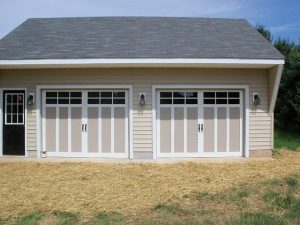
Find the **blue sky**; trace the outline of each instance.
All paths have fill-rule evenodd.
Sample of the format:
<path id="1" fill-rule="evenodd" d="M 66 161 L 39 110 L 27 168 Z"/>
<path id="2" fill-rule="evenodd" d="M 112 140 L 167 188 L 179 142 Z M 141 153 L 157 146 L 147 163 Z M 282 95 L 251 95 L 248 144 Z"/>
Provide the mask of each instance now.
<path id="1" fill-rule="evenodd" d="M 0 39 L 28 18 L 43 17 L 64 17 L 87 16 L 161 16 L 202 17 L 225 18 L 245 18 L 254 26 L 259 23 L 264 25 L 270 29 L 275 37 L 288 38 L 298 43 L 300 42 L 300 0 L 143 0 L 50 0 L 0 0 Z"/>

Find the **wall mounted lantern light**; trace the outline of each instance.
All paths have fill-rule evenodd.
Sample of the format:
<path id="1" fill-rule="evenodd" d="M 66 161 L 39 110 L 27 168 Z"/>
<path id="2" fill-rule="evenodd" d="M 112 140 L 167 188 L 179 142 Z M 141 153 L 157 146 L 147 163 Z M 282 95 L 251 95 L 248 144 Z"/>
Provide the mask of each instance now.
<path id="1" fill-rule="evenodd" d="M 146 103 L 146 94 L 142 92 L 139 94 L 139 101 L 140 105 L 145 105 Z"/>
<path id="2" fill-rule="evenodd" d="M 29 93 L 27 99 L 28 105 L 33 105 L 34 103 L 34 93 Z"/>
<path id="3" fill-rule="evenodd" d="M 253 104 L 256 105 L 260 105 L 260 102 L 261 100 L 258 92 L 254 92 L 253 95 Z"/>

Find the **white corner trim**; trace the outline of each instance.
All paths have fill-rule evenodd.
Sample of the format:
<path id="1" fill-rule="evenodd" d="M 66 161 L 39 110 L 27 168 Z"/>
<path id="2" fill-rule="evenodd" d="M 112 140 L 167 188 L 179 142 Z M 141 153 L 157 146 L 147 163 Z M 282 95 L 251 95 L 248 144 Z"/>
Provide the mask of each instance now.
<path id="1" fill-rule="evenodd" d="M 244 126 L 245 126 L 244 133 L 244 156 L 247 158 L 249 158 L 250 152 L 249 154 L 250 148 L 250 102 L 249 100 L 250 96 L 249 91 L 249 87 L 248 85 L 244 87 L 244 103 L 245 109 Z"/>
<path id="2" fill-rule="evenodd" d="M 182 58 L 134 58 L 120 59 L 116 58 L 112 59 L 102 58 L 104 59 L 47 59 L 25 60 L 0 60 L 0 69 L 27 68 L 76 68 L 99 67 L 167 67 L 207 67 L 250 68 L 269 68 L 273 66 L 278 65 L 284 64 L 284 60 L 278 59 L 223 59 L 225 58 L 217 59 L 202 59 L 196 58 L 192 59 Z"/>
<path id="3" fill-rule="evenodd" d="M 276 101 L 279 88 L 281 77 L 282 77 L 283 65 L 277 65 L 275 69 L 275 81 L 273 85 L 273 88 L 270 102 L 269 113 L 273 113 L 275 106 Z"/>
<path id="4" fill-rule="evenodd" d="M 152 85 L 152 141 L 153 139 L 152 143 L 153 159 L 156 160 L 157 158 L 157 131 L 156 120 L 157 122 L 156 113 L 156 85 Z"/>

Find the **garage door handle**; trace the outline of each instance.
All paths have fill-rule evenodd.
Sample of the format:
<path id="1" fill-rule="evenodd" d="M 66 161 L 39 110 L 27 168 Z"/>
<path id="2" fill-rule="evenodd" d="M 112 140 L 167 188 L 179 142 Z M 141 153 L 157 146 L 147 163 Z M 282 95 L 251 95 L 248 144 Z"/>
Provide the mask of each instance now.
<path id="1" fill-rule="evenodd" d="M 203 124 L 198 124 L 198 132 L 203 132 Z"/>
<path id="2" fill-rule="evenodd" d="M 85 124 L 85 132 L 87 132 L 87 124 Z"/>
<path id="3" fill-rule="evenodd" d="M 82 124 L 82 132 L 84 132 L 84 124 Z"/>

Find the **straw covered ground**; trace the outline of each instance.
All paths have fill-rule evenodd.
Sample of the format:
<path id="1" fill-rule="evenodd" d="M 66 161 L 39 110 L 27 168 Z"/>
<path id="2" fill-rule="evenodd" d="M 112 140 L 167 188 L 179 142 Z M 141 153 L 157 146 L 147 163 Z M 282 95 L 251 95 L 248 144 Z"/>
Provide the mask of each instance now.
<path id="1" fill-rule="evenodd" d="M 279 216 L 283 216 L 287 209 L 274 206 L 264 197 L 270 189 L 287 190 L 290 183 L 280 183 L 290 177 L 297 184 L 300 173 L 300 152 L 281 150 L 272 160 L 244 160 L 240 162 L 222 163 L 203 163 L 187 162 L 168 164 L 138 163 L 114 164 L 88 163 L 42 163 L 34 162 L 0 163 L 0 221 L 15 221 L 19 218 L 38 212 L 42 215 L 55 215 L 59 212 L 68 212 L 80 217 L 79 221 L 85 223 L 92 220 L 100 213 L 113 213 L 124 216 L 127 224 L 143 221 L 161 221 L 168 215 L 190 218 L 194 221 L 217 220 L 208 212 L 214 212 L 214 215 L 224 215 L 218 220 L 222 221 L 235 218 L 242 213 L 264 211 Z M 293 189 L 293 199 L 299 198 L 299 189 Z M 49 222 L 43 224 L 53 224 Z"/>

